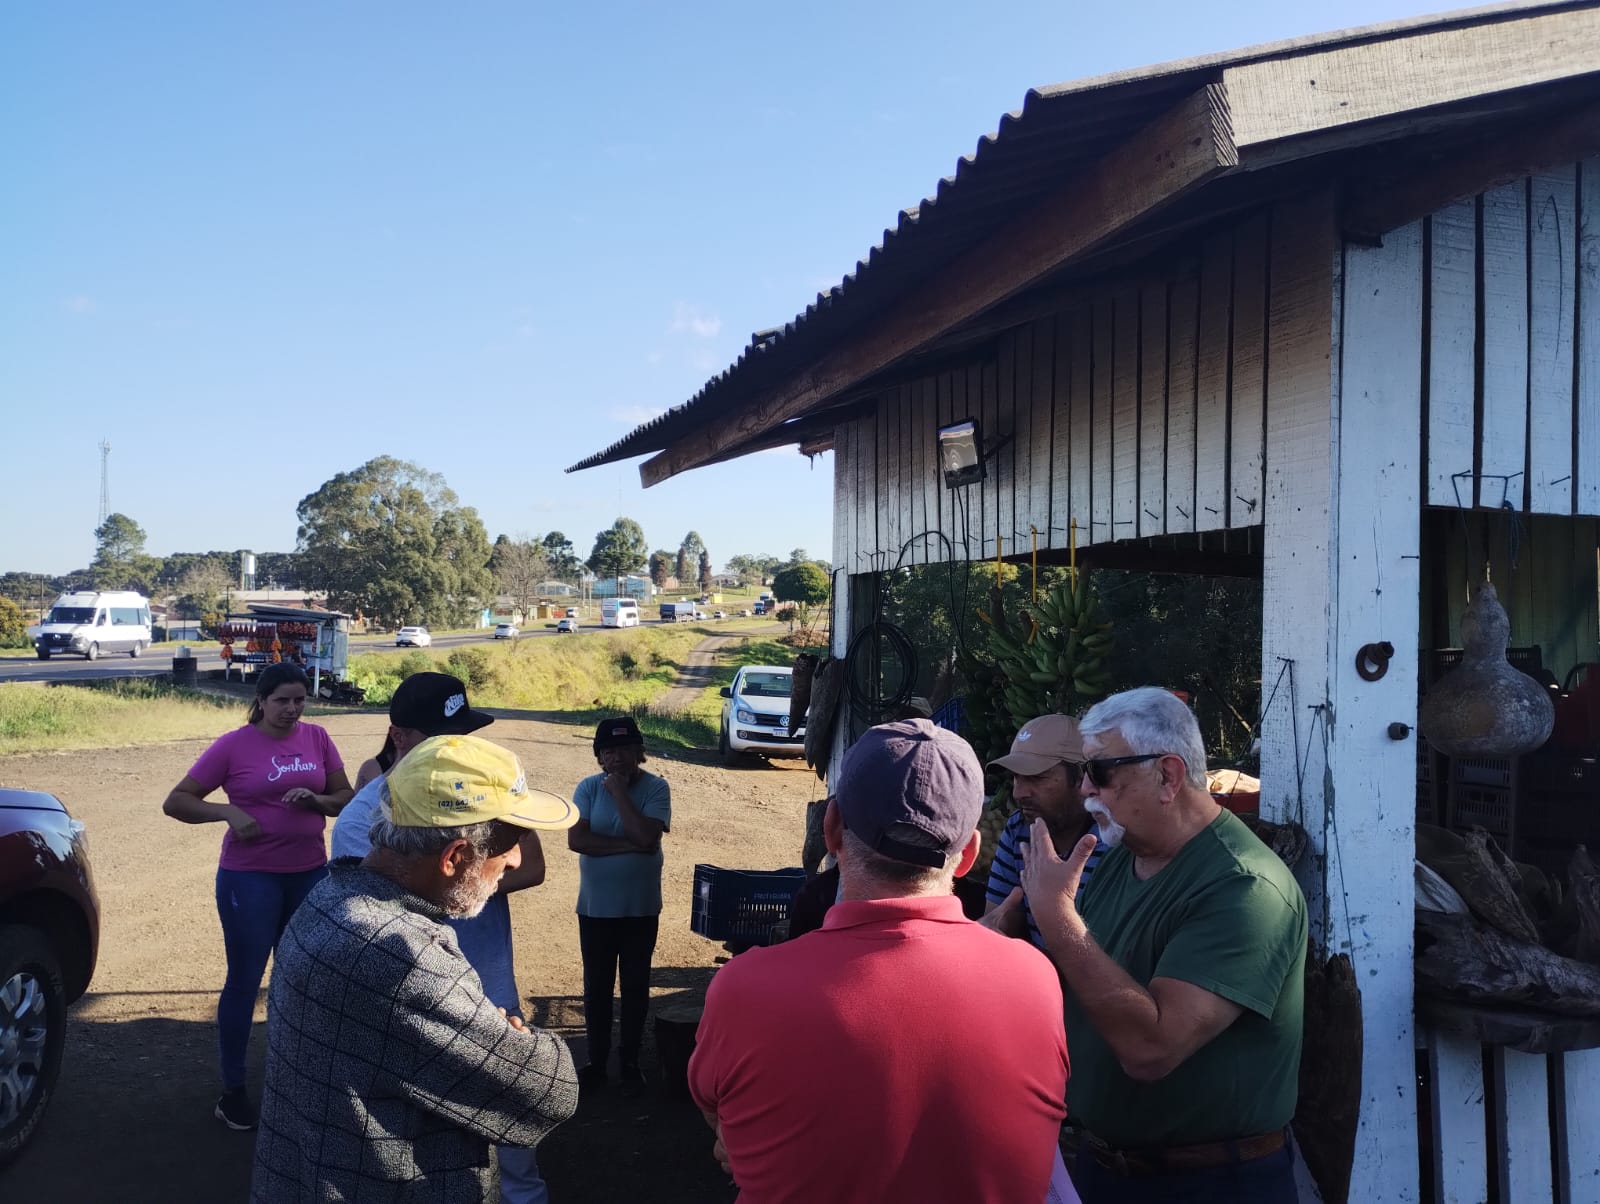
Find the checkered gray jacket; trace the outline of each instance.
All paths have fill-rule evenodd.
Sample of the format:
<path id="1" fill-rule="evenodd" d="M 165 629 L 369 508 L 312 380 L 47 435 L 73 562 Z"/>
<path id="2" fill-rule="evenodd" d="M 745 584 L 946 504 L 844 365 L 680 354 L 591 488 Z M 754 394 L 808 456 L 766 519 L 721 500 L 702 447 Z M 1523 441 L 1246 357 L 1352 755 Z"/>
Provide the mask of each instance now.
<path id="1" fill-rule="evenodd" d="M 277 949 L 268 1002 L 268 1052 L 251 1196 L 254 1202 L 347 1202 L 351 1204 L 477 1204 L 498 1196 L 490 1143 L 531 1147 L 577 1109 L 577 1079 L 566 1043 L 542 1029 L 515 1030 L 489 1001 L 438 907 L 405 891 L 391 880 L 348 859 L 337 861 L 292 917 Z"/>

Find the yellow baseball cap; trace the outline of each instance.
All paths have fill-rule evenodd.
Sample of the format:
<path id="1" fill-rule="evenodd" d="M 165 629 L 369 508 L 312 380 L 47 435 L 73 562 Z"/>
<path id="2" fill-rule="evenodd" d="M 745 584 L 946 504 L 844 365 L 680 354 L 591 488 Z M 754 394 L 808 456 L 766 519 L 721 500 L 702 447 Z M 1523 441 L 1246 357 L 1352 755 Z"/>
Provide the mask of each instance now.
<path id="1" fill-rule="evenodd" d="M 421 742 L 387 773 L 383 795 L 392 823 L 402 827 L 445 827 L 464 826 L 496 820 L 528 829 L 559 831 L 572 827 L 579 817 L 576 809 L 566 798 L 527 786 L 522 767 L 513 753 L 481 737 L 466 735 L 439 735 Z"/>

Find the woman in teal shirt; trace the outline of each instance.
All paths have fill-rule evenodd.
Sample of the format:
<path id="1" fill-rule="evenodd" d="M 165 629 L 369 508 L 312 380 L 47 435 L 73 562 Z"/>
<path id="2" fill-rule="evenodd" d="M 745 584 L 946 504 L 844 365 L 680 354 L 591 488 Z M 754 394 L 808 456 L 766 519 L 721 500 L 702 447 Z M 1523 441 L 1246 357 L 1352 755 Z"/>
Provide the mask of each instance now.
<path id="1" fill-rule="evenodd" d="M 670 827 L 670 788 L 665 780 L 642 769 L 645 754 L 642 736 L 632 718 L 625 716 L 602 721 L 592 744 L 602 771 L 581 781 L 573 797 L 580 819 L 568 833 L 569 849 L 579 854 L 580 880 L 578 908 L 589 1063 L 578 1072 L 581 1083 L 604 1084 L 611 1047 L 612 999 L 620 964 L 621 1004 L 620 1079 L 625 1082 L 643 1082 L 638 1060 L 648 1007 L 650 971 L 661 908 L 662 836 Z"/>

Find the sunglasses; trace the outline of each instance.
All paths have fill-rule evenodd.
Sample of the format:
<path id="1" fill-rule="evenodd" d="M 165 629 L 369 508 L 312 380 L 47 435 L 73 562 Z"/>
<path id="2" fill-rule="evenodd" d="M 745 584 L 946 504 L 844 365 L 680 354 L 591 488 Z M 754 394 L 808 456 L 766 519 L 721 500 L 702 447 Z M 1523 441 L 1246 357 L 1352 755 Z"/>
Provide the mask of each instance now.
<path id="1" fill-rule="evenodd" d="M 1171 754 L 1164 753 L 1142 754 L 1119 757 L 1090 759 L 1081 763 L 1082 774 L 1098 789 L 1105 789 L 1110 785 L 1111 771 L 1120 766 L 1142 763 L 1158 759 Z"/>

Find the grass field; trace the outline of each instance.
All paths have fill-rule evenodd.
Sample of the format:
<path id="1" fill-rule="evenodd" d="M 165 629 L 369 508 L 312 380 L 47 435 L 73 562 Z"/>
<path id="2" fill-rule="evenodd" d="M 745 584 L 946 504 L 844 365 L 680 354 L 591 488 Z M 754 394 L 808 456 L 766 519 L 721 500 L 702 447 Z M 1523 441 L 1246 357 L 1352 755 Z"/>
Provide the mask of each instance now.
<path id="1" fill-rule="evenodd" d="M 247 708 L 233 701 L 185 691 L 148 679 L 126 679 L 78 685 L 0 684 L 0 755 L 51 750 L 118 747 L 190 738 L 213 737 L 244 722 Z"/>

